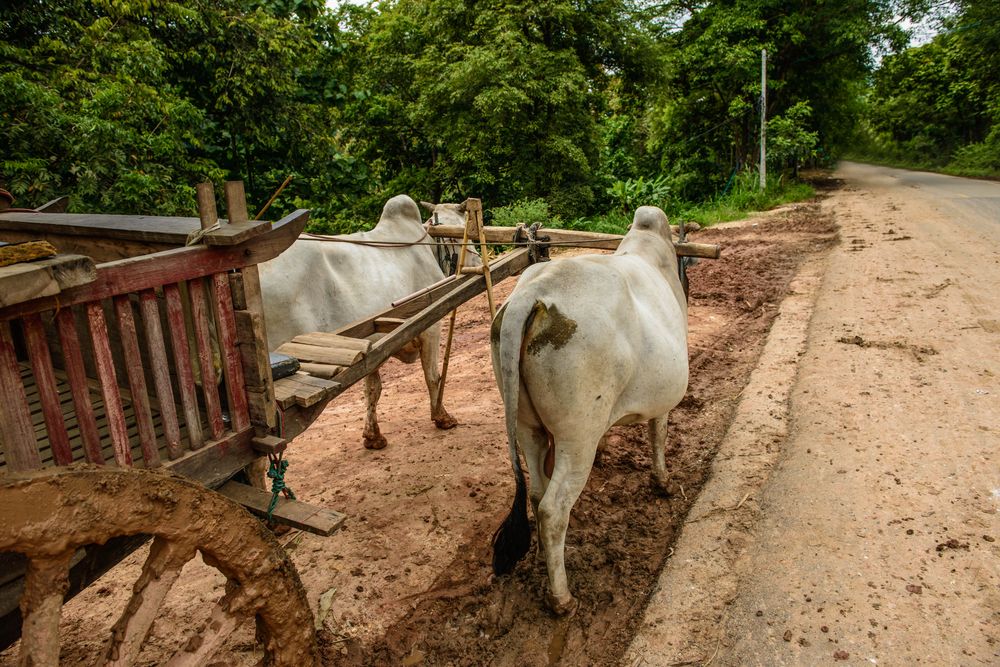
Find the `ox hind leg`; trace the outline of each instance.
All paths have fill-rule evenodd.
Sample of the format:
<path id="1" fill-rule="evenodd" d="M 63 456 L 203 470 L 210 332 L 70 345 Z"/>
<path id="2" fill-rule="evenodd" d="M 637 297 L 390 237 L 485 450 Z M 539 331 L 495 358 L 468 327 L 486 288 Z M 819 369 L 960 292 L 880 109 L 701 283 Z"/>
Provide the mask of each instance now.
<path id="1" fill-rule="evenodd" d="M 438 369 L 440 338 L 440 328 L 435 325 L 426 330 L 419 336 L 420 350 L 420 359 L 430 399 L 432 420 L 439 429 L 450 429 L 456 426 L 458 422 L 448 413 L 443 404 L 439 405 L 438 395 L 442 389 L 440 374 Z"/>
<path id="2" fill-rule="evenodd" d="M 665 464 L 665 452 L 668 435 L 668 414 L 663 416 L 649 420 L 648 425 L 648 438 L 652 447 L 652 458 L 653 468 L 652 473 L 654 486 L 660 493 L 670 495 L 668 475 Z"/>
<path id="3" fill-rule="evenodd" d="M 556 438 L 554 445 L 554 461 L 553 472 L 538 508 L 540 538 L 544 549 L 549 582 L 548 605 L 558 615 L 572 614 L 577 606 L 577 600 L 570 594 L 565 567 L 565 540 L 571 510 L 587 482 L 596 452 L 597 437 L 569 440 Z"/>
<path id="4" fill-rule="evenodd" d="M 366 402 L 366 418 L 363 433 L 363 443 L 365 448 L 377 450 L 385 448 L 387 444 L 385 437 L 381 434 L 377 419 L 377 404 L 381 395 L 382 385 L 379 370 L 376 369 L 364 378 L 364 391 Z"/>
<path id="5" fill-rule="evenodd" d="M 519 424 L 516 433 L 518 442 L 524 455 L 530 481 L 529 495 L 536 526 L 536 530 L 540 530 L 539 506 L 548 485 L 549 479 L 545 471 L 545 460 L 550 441 L 548 434 L 543 428 Z M 539 533 L 536 545 L 536 558 L 541 561 L 544 557 L 544 550 L 542 541 Z"/>

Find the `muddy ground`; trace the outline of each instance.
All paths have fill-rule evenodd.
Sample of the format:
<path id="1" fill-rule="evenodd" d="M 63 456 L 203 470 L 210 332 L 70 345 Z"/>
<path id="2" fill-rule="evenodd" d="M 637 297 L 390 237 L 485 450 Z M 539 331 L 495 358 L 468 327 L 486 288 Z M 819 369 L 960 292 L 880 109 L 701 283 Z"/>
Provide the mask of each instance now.
<path id="1" fill-rule="evenodd" d="M 503 412 L 489 363 L 489 316 L 484 295 L 461 307 L 445 404 L 461 425 L 449 432 L 437 431 L 429 419 L 428 401 L 419 366 L 390 361 L 383 369 L 384 391 L 378 411 L 389 448 L 374 453 L 361 447 L 364 398 L 359 386 L 337 399 L 290 449 L 287 481 L 302 500 L 341 511 L 349 517 L 344 530 L 328 539 L 294 531 L 281 537 L 323 622 L 319 636 L 326 665 L 499 665 L 614 664 L 624 656 L 680 526 L 703 482 L 791 279 L 805 259 L 830 247 L 837 238 L 833 219 L 815 201 L 791 206 L 759 218 L 761 223 L 699 232 L 691 240 L 723 245 L 722 261 L 704 261 L 691 269 L 690 338 L 691 380 L 688 395 L 672 414 L 668 464 L 674 489 L 669 498 L 656 494 L 650 483 L 650 458 L 644 426 L 618 427 L 573 512 L 567 542 L 567 567 L 571 588 L 582 604 L 573 618 L 556 619 L 544 608 L 545 569 L 527 558 L 512 575 L 494 580 L 490 568 L 490 537 L 508 509 L 514 491 L 503 427 Z M 145 555 L 140 551 L 67 605 L 62 624 L 66 664 L 86 662 L 106 635 L 94 629 L 115 622 Z M 225 579 L 197 561 L 187 566 L 155 628 L 143 658 L 153 665 L 166 657 L 220 596 Z M 229 641 L 230 663 L 251 665 L 260 654 L 250 628 L 243 628 Z M 515 286 L 510 279 L 496 288 L 501 300 Z"/>

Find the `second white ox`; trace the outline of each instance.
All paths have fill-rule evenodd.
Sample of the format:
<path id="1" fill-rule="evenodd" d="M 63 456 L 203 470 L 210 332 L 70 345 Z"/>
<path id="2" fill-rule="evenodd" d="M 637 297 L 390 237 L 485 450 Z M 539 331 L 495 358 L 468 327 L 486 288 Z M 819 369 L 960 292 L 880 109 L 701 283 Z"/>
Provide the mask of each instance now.
<path id="1" fill-rule="evenodd" d="M 397 195 L 385 204 L 378 223 L 372 230 L 338 237 L 339 241 L 302 238 L 276 258 L 260 266 L 260 280 L 268 333 L 268 347 L 272 350 L 297 335 L 318 331 L 329 332 L 389 308 L 393 302 L 440 280 L 445 276 L 440 264 L 437 244 L 427 234 L 416 203 L 408 195 Z M 440 328 L 436 322 L 395 356 L 410 364 L 420 358 L 430 398 L 432 419 L 439 428 L 451 428 L 457 423 L 443 407 L 436 409 L 440 377 L 438 367 Z M 383 387 L 377 370 L 365 378 L 366 420 L 363 434 L 364 446 L 370 449 L 380 449 L 387 445 L 377 423 L 376 406 Z M 424 205 L 433 208 L 442 223 L 465 224 L 464 207 L 453 204 Z M 479 258 L 469 253 L 473 262 Z"/>
<path id="2" fill-rule="evenodd" d="M 632 225 L 615 254 L 582 256 L 529 267 L 493 323 L 491 335 L 494 370 L 504 401 L 507 436 L 517 489 L 511 512 L 494 537 L 493 570 L 498 574 L 508 573 L 527 552 L 530 544 L 525 482 L 516 447 L 520 444 L 530 475 L 530 497 L 539 533 L 539 556 L 544 556 L 549 580 L 548 603 L 557 614 L 571 613 L 577 605 L 569 590 L 564 561 L 565 540 L 570 512 L 588 479 L 600 441 L 611 426 L 648 420 L 655 482 L 666 484 L 665 453 L 668 412 L 682 400 L 688 384 L 687 307 L 667 217 L 658 207 L 639 207 Z"/>

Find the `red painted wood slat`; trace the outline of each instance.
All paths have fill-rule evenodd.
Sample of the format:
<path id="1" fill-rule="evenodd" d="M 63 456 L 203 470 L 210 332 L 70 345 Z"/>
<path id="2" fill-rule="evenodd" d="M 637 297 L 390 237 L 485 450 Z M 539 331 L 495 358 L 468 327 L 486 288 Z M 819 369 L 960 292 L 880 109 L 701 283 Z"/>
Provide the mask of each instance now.
<path id="1" fill-rule="evenodd" d="M 133 462 L 126 424 L 109 339 L 106 321 L 101 303 L 97 301 L 86 304 L 89 329 L 93 343 L 95 363 L 101 388 L 116 461 L 120 467 L 131 467 Z"/>
<path id="2" fill-rule="evenodd" d="M 142 361 L 142 357 L 138 341 L 134 313 L 129 295 L 114 296 L 113 301 L 118 323 L 127 376 L 131 393 L 132 406 L 138 429 L 141 450 L 147 467 L 152 468 L 160 465 L 159 456 Z"/>
<path id="3" fill-rule="evenodd" d="M 227 273 L 217 273 L 212 276 L 211 282 L 214 299 L 217 309 L 219 338 L 228 394 L 233 430 L 242 431 L 250 426 L 249 411 L 242 366 L 240 357 L 232 297 Z"/>
<path id="4" fill-rule="evenodd" d="M 169 457 L 176 460 L 182 453 L 179 425 L 168 368 L 167 355 L 160 320 L 157 296 L 153 290 L 145 290 L 139 295 L 142 318 L 149 351 L 156 393 L 163 425 L 164 435 Z"/>
<path id="5" fill-rule="evenodd" d="M 0 443 L 4 448 L 8 469 L 15 471 L 28 470 L 41 467 L 41 460 L 34 435 L 29 409 L 13 342 L 12 334 L 9 323 L 0 321 L 0 416 L 5 429 L 0 436 Z"/>
<path id="6" fill-rule="evenodd" d="M 205 402 L 212 439 L 220 439 L 225 429 L 222 417 L 218 389 L 218 381 L 214 365 L 210 327 L 209 323 L 211 315 L 202 280 L 197 279 L 188 282 L 188 290 L 190 296 L 202 383 L 202 390 Z"/>
<path id="7" fill-rule="evenodd" d="M 83 441 L 86 458 L 89 463 L 104 464 L 100 437 L 91 401 L 91 397 L 74 315 L 71 307 L 58 310 L 56 319 L 64 360 L 64 364 L 72 394 L 77 420 Z"/>
<path id="8" fill-rule="evenodd" d="M 192 363 L 185 324 L 183 306 L 179 286 L 174 283 L 163 286 L 167 309 L 167 320 L 170 331 L 174 360 L 189 441 L 192 449 L 199 449 L 204 443 L 204 436 L 202 431 L 192 367 Z"/>
<path id="9" fill-rule="evenodd" d="M 68 435 L 62 412 L 59 394 L 45 332 L 41 317 L 37 314 L 31 314 L 23 318 L 26 345 L 34 375 L 54 461 L 58 465 L 69 465 L 72 461 L 72 453 Z"/>

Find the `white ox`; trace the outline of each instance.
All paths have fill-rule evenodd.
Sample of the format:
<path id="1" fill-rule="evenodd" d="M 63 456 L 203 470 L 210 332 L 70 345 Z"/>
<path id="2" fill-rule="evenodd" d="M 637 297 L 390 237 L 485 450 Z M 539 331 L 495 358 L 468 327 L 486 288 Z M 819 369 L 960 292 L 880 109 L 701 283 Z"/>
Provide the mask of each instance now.
<path id="1" fill-rule="evenodd" d="M 494 372 L 504 400 L 507 436 L 517 488 L 512 510 L 494 537 L 493 568 L 497 574 L 509 573 L 528 550 L 530 543 L 525 482 L 516 447 L 520 444 L 530 476 L 530 497 L 539 533 L 538 554 L 546 561 L 549 583 L 548 605 L 559 615 L 573 612 L 577 603 L 569 591 L 564 560 L 565 539 L 570 512 L 588 479 L 600 440 L 612 425 L 648 421 L 655 482 L 666 484 L 665 451 L 668 412 L 682 400 L 688 384 L 687 306 L 667 218 L 658 207 L 640 207 L 616 254 L 576 257 L 528 268 L 493 323 L 491 335 Z"/>
<path id="2" fill-rule="evenodd" d="M 270 351 L 297 335 L 318 331 L 332 332 L 341 327 L 389 308 L 393 302 L 445 278 L 438 255 L 444 247 L 427 234 L 416 203 L 407 195 L 399 195 L 386 202 L 378 223 L 372 230 L 338 237 L 346 242 L 300 239 L 276 258 L 260 265 L 260 277 Z M 456 422 L 443 407 L 436 409 L 440 376 L 438 368 L 440 328 L 436 322 L 395 355 L 408 364 L 420 358 L 430 398 L 432 420 L 440 429 L 454 428 Z M 381 449 L 387 444 L 378 427 L 376 407 L 383 386 L 377 369 L 365 378 L 366 419 L 363 435 L 365 448 Z M 428 204 L 442 224 L 464 224 L 464 206 L 455 204 Z M 411 244 L 403 246 L 378 246 L 385 242 Z M 469 252 L 467 264 L 479 258 Z"/>

